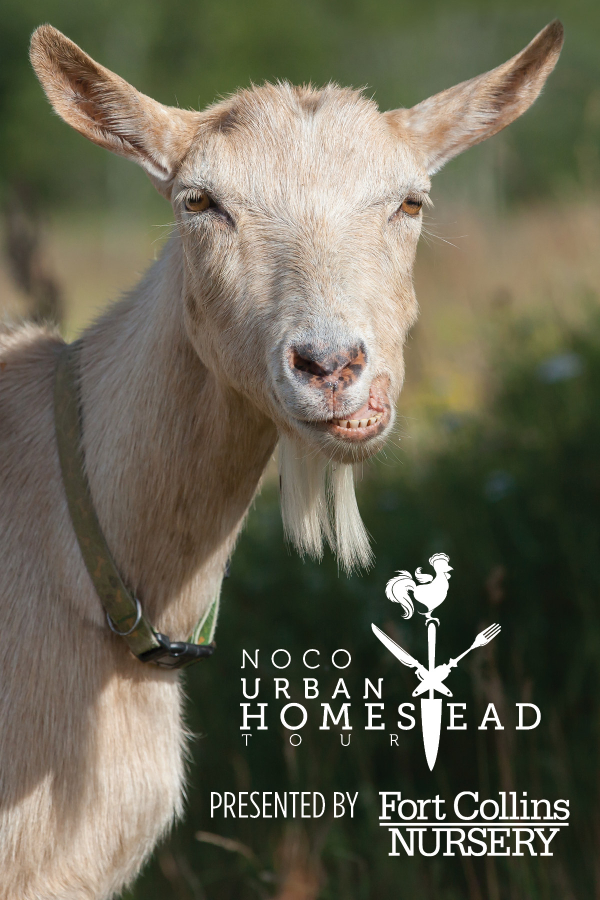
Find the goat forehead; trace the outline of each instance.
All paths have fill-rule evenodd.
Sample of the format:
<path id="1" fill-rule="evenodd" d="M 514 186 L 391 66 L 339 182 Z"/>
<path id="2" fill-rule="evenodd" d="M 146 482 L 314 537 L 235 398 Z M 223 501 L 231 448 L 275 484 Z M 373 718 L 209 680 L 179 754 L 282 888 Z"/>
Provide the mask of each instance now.
<path id="1" fill-rule="evenodd" d="M 361 130 L 366 126 L 381 126 L 381 116 L 375 103 L 367 98 L 359 91 L 329 85 L 322 89 L 315 89 L 311 87 L 297 87 L 287 83 L 278 83 L 240 91 L 225 101 L 206 110 L 205 120 L 206 126 L 222 134 L 246 133 L 255 135 L 286 132 L 291 133 L 319 133 L 339 127 Z"/>
<path id="2" fill-rule="evenodd" d="M 398 140 L 373 102 L 356 91 L 330 86 L 319 91 L 286 85 L 270 85 L 239 93 L 208 111 L 203 125 L 182 170 L 182 177 L 216 184 L 222 191 L 240 198 L 267 199 L 278 194 L 290 197 L 297 193 L 305 194 L 315 188 L 333 193 L 340 191 L 348 197 L 355 196 L 357 202 L 380 199 L 391 192 L 400 192 L 411 187 L 427 188 L 427 179 L 409 145 Z"/>

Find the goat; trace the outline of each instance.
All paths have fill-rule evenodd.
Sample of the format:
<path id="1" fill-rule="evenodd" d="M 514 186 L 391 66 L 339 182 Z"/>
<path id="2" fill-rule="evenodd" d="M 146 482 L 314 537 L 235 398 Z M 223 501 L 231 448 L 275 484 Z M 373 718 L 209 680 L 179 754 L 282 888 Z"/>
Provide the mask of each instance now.
<path id="1" fill-rule="evenodd" d="M 403 343 L 417 313 L 411 270 L 432 174 L 461 151 L 499 131 L 531 106 L 556 62 L 562 45 L 562 25 L 554 21 L 508 63 L 409 108 L 382 113 L 360 92 L 331 84 L 319 90 L 279 82 L 241 91 L 201 112 L 164 107 L 100 65 L 50 25 L 37 28 L 31 42 L 31 61 L 52 106 L 63 119 L 92 142 L 139 163 L 172 206 L 178 228 L 140 284 L 85 331 L 81 339 L 79 388 L 83 425 L 82 449 L 94 509 L 118 570 L 159 631 L 184 640 L 220 589 L 223 571 L 277 440 L 281 443 L 282 510 L 287 532 L 301 551 L 318 554 L 326 537 L 347 568 L 368 561 L 368 544 L 354 498 L 352 464 L 377 452 L 393 425 L 394 405 L 403 381 Z M 138 661 L 109 629 L 73 529 L 60 468 L 53 415 L 53 377 L 64 343 L 52 329 L 26 325 L 0 332 L 0 668 L 0 897 L 4 900 L 99 900 L 111 897 L 133 879 L 159 839 L 182 812 L 185 735 L 178 673 Z"/>

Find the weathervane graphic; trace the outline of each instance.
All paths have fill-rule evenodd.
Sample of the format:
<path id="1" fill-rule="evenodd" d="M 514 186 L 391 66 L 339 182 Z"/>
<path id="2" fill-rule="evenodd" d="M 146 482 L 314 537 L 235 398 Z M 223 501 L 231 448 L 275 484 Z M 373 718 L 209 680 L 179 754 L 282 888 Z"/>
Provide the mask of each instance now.
<path id="1" fill-rule="evenodd" d="M 448 593 L 451 568 L 448 555 L 438 552 L 428 560 L 435 572 L 435 576 L 422 572 L 420 566 L 415 573 L 416 583 L 408 571 L 399 571 L 397 576 L 389 580 L 386 586 L 386 596 L 393 602 L 401 604 L 405 619 L 411 618 L 415 610 L 414 604 L 409 594 L 413 594 L 414 600 L 426 611 L 416 610 L 425 616 L 428 638 L 428 668 L 421 664 L 373 623 L 372 630 L 381 643 L 401 662 L 407 667 L 414 668 L 420 682 L 411 695 L 417 697 L 429 692 L 429 696 L 421 699 L 422 732 L 426 757 L 430 771 L 434 767 L 438 753 L 442 716 L 442 699 L 434 697 L 436 691 L 452 698 L 452 693 L 444 683 L 453 668 L 472 650 L 486 645 L 500 633 L 500 625 L 493 624 L 477 635 L 471 646 L 456 658 L 450 659 L 448 663 L 435 666 L 436 628 L 440 624 L 438 619 L 432 616 L 432 612 L 444 602 Z"/>

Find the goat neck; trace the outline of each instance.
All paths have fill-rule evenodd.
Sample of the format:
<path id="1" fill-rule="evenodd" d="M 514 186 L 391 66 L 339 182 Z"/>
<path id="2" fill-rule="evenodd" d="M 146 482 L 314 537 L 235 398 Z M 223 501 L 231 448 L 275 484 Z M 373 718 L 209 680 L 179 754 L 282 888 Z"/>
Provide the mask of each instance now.
<path id="1" fill-rule="evenodd" d="M 204 366 L 187 339 L 182 320 L 182 251 L 178 239 L 174 237 L 138 287 L 83 334 L 81 388 L 86 466 L 97 515 L 122 576 L 139 597 L 154 626 L 176 639 L 185 639 L 219 589 L 226 562 L 277 439 L 273 423 Z"/>

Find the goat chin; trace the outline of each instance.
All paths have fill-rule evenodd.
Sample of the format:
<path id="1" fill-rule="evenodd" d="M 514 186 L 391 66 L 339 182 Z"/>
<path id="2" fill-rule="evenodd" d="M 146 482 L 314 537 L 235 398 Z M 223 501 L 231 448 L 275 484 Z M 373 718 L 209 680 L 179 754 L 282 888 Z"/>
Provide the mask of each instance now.
<path id="1" fill-rule="evenodd" d="M 325 539 L 335 553 L 342 568 L 348 573 L 360 567 L 368 567 L 373 560 L 367 532 L 360 516 L 355 494 L 353 465 L 327 461 L 318 451 L 296 439 L 281 435 L 279 442 L 279 469 L 282 518 L 286 535 L 302 556 L 307 554 L 320 559 L 323 554 L 323 544 Z"/>

